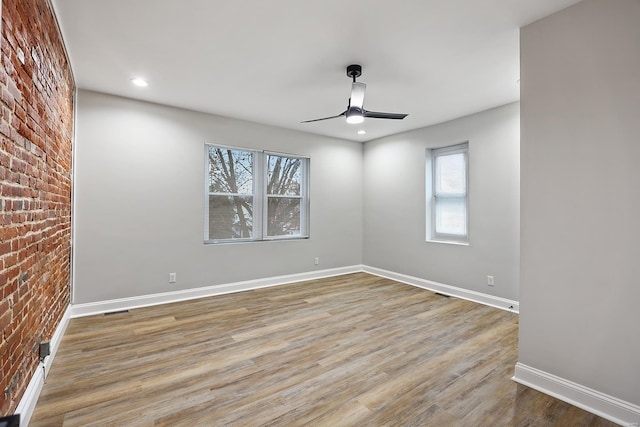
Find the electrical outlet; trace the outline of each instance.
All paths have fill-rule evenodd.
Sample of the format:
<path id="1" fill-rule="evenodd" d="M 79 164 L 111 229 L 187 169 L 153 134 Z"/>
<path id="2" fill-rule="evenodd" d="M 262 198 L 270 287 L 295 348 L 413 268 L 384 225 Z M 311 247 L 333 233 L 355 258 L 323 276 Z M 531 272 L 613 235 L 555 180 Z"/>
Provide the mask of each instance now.
<path id="1" fill-rule="evenodd" d="M 48 342 L 41 342 L 39 345 L 39 352 L 40 360 L 42 361 L 48 356 L 50 356 L 50 342 L 46 341 Z"/>
<path id="2" fill-rule="evenodd" d="M 315 257 L 314 260 L 314 265 L 319 265 L 319 257 Z"/>
<path id="3" fill-rule="evenodd" d="M 494 276 L 487 276 L 487 285 L 490 286 L 494 286 Z"/>
<path id="4" fill-rule="evenodd" d="M 176 278 L 176 273 L 169 273 L 169 283 L 176 283 L 177 277 Z"/>

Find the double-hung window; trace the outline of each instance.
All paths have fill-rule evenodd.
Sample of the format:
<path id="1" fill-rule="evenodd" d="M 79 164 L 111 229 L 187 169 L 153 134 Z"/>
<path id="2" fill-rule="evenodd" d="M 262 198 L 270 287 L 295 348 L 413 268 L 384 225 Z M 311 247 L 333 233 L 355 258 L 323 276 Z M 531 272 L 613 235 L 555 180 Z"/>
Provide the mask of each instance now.
<path id="1" fill-rule="evenodd" d="M 468 143 L 464 143 L 453 146 L 429 150 L 431 176 L 430 185 L 427 189 L 430 194 L 430 226 L 427 231 L 432 235 L 427 240 L 462 243 L 468 243 L 469 214 L 468 171 Z"/>
<path id="2" fill-rule="evenodd" d="M 206 144 L 205 156 L 206 162 L 205 243 L 214 243 L 305 238 L 309 236 L 308 226 L 309 222 L 309 158 L 285 154 L 219 146 Z"/>

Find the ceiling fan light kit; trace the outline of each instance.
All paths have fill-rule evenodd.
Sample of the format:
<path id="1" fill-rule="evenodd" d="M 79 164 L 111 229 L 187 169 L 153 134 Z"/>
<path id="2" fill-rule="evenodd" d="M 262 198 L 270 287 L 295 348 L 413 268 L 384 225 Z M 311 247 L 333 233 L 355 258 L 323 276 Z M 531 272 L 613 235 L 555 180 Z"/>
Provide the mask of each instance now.
<path id="1" fill-rule="evenodd" d="M 358 124 L 363 122 L 364 120 L 364 116 L 362 110 L 354 107 L 355 108 L 349 108 L 346 112 L 346 122 L 350 124 Z"/>
<path id="2" fill-rule="evenodd" d="M 409 114 L 376 112 L 365 110 L 363 106 L 364 100 L 364 96 L 366 89 L 366 84 L 357 82 L 356 78 L 361 76 L 362 72 L 362 67 L 357 64 L 352 64 L 347 67 L 346 73 L 348 77 L 352 79 L 352 90 L 347 109 L 338 115 L 316 119 L 308 120 L 300 123 L 307 123 L 321 121 L 341 117 L 345 117 L 348 124 L 358 124 L 363 122 L 365 118 L 392 119 L 397 120 L 403 119 Z"/>

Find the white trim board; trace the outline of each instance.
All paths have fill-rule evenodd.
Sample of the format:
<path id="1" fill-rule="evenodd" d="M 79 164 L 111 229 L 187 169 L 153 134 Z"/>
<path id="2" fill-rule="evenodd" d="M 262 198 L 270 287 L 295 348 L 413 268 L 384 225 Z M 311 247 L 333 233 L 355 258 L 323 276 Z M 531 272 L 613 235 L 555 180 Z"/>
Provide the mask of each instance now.
<path id="1" fill-rule="evenodd" d="M 71 306 L 68 306 L 50 341 L 50 355 L 45 358 L 37 367 L 15 411 L 16 414 L 20 414 L 20 426 L 27 426 L 35 410 L 36 404 L 40 395 L 43 386 L 69 322 L 71 310 Z"/>
<path id="2" fill-rule="evenodd" d="M 628 427 L 640 425 L 640 406 L 624 401 L 565 379 L 518 362 L 515 367 L 515 372 L 512 378 L 516 382 L 534 389 L 592 413 L 615 423 Z"/>
<path id="3" fill-rule="evenodd" d="M 359 272 L 364 271 L 361 265 L 315 271 L 239 282 L 154 294 L 89 303 L 72 305 L 71 318 L 83 317 L 93 315 L 151 306 L 213 296 L 293 283 Z"/>
<path id="4" fill-rule="evenodd" d="M 407 284 L 446 295 L 452 296 L 478 303 L 496 308 L 519 313 L 519 302 L 491 295 L 423 279 L 368 266 L 364 266 L 363 271 L 371 274 L 390 279 Z"/>
<path id="5" fill-rule="evenodd" d="M 225 294 L 293 283 L 359 272 L 364 272 L 443 294 L 461 298 L 474 302 L 518 313 L 519 303 L 515 301 L 410 276 L 364 265 L 354 265 L 345 267 L 259 279 L 176 291 L 81 304 L 72 304 L 71 309 L 71 318 L 83 317 L 93 315 L 151 306 Z"/>

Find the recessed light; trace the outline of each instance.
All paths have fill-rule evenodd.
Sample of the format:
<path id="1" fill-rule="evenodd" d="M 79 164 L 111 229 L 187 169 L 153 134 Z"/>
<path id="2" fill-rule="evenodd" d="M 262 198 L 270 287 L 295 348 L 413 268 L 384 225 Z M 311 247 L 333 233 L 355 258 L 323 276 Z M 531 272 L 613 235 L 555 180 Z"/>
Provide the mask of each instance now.
<path id="1" fill-rule="evenodd" d="M 138 87 L 147 87 L 148 85 L 147 81 L 141 78 L 133 78 L 130 80 L 132 84 Z"/>
<path id="2" fill-rule="evenodd" d="M 363 135 L 366 134 L 366 131 L 364 130 L 360 130 L 356 133 L 359 135 Z"/>

